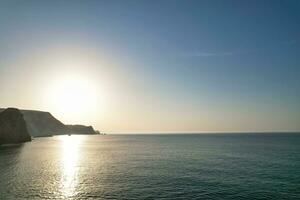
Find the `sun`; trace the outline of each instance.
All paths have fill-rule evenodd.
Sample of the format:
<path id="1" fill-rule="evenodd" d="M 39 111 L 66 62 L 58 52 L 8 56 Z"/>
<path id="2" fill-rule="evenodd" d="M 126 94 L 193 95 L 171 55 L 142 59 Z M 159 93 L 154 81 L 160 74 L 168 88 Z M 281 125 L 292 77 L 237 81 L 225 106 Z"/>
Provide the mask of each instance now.
<path id="1" fill-rule="evenodd" d="M 54 112 L 62 117 L 66 121 L 73 123 L 82 119 L 87 118 L 97 111 L 98 109 L 102 107 L 102 112 L 104 107 L 103 100 L 103 92 L 101 92 L 94 81 L 89 77 L 78 74 L 74 75 L 69 75 L 58 78 L 52 83 L 48 91 L 46 100 L 48 104 Z M 101 97 L 100 92 L 102 95 Z"/>
<path id="2" fill-rule="evenodd" d="M 84 77 L 76 76 L 78 77 L 72 76 L 74 77 L 69 77 L 63 80 L 58 82 L 59 86 L 55 89 L 54 102 L 55 103 L 57 108 L 63 111 L 68 112 L 79 112 L 81 113 L 85 111 L 85 110 L 89 110 L 91 107 L 95 106 L 97 97 L 97 92 L 94 88 L 92 84 L 88 80 L 83 78 Z"/>

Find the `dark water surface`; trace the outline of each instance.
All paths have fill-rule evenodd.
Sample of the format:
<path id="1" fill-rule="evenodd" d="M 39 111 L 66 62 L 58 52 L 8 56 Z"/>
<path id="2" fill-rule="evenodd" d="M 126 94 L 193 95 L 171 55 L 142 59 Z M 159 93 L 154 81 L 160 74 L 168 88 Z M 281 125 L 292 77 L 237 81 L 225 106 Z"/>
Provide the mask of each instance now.
<path id="1" fill-rule="evenodd" d="M 281 134 L 251 134 L 171 135 L 128 135 L 84 136 L 64 136 L 36 139 L 32 142 L 17 146 L 0 146 L 0 199 L 118 199 L 300 199 L 300 134 Z"/>

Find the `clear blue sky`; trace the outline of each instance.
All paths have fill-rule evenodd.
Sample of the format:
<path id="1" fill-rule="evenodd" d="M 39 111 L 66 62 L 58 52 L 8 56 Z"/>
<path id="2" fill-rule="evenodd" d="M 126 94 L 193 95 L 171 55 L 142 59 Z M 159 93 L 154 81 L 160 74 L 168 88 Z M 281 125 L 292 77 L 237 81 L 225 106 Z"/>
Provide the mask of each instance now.
<path id="1" fill-rule="evenodd" d="M 105 103 L 88 118 L 95 127 L 109 131 L 143 132 L 176 131 L 253 131 L 300 130 L 300 1 L 267 1 L 263 0 L 255 1 L 183 1 L 156 0 L 140 1 L 53 1 L 0 1 L 0 107 L 17 107 L 49 110 L 66 121 L 76 123 L 79 118 L 69 118 L 63 113 L 41 101 L 42 92 L 58 73 L 62 76 L 71 71 L 75 74 L 88 74 L 96 79 L 96 84 L 106 86 L 106 94 L 98 90 L 100 96 L 103 94 L 109 103 Z M 54 61 L 58 60 L 62 63 L 72 61 L 77 59 L 85 62 L 80 67 L 64 66 L 68 69 L 62 72 L 63 64 L 55 66 Z M 92 58 L 94 64 L 88 64 Z"/>

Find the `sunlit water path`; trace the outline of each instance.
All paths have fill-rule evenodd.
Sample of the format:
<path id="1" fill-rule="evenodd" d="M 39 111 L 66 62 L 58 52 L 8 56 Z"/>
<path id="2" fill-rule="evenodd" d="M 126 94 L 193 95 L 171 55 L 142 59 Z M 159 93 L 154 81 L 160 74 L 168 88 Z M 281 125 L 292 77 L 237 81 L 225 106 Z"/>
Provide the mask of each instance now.
<path id="1" fill-rule="evenodd" d="M 36 139 L 32 142 L 21 145 L 0 147 L 0 199 L 300 199 L 299 185 L 300 175 L 300 134 L 295 134 L 228 134 L 224 135 L 132 135 L 123 136 L 119 135 L 109 136 L 62 136 Z"/>
<path id="2" fill-rule="evenodd" d="M 84 140 L 86 136 L 72 136 L 74 137 L 66 136 L 62 136 L 58 138 L 61 140 L 62 155 L 61 156 L 62 167 L 61 172 L 62 170 L 61 183 L 61 191 L 64 197 L 69 198 L 73 197 L 71 196 L 76 196 L 76 189 L 78 182 L 78 177 L 79 169 L 81 165 L 80 160 L 79 160 L 82 155 L 80 151 L 80 146 Z"/>

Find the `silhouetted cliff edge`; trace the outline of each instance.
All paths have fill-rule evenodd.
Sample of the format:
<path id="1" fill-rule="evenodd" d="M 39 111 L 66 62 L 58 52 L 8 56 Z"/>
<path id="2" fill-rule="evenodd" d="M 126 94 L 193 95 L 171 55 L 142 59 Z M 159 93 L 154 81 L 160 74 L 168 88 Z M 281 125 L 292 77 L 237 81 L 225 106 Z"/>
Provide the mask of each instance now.
<path id="1" fill-rule="evenodd" d="M 96 134 L 96 133 L 92 126 L 76 125 L 66 125 L 68 129 L 71 134 L 73 133 L 82 134 Z"/>
<path id="2" fill-rule="evenodd" d="M 27 129 L 26 123 L 24 119 L 24 117 L 20 110 L 13 108 L 8 108 L 0 112 L 0 144 L 23 143 L 21 142 L 24 142 L 31 141 L 31 137 Z"/>
<path id="3" fill-rule="evenodd" d="M 42 137 L 55 135 L 72 134 L 96 134 L 95 130 L 90 126 L 76 125 L 66 125 L 64 124 L 60 121 L 55 118 L 51 113 L 47 112 L 31 110 L 21 110 L 22 113 L 24 117 L 28 131 L 32 137 Z M 5 109 L 0 109 L 0 114 L 1 112 Z"/>

